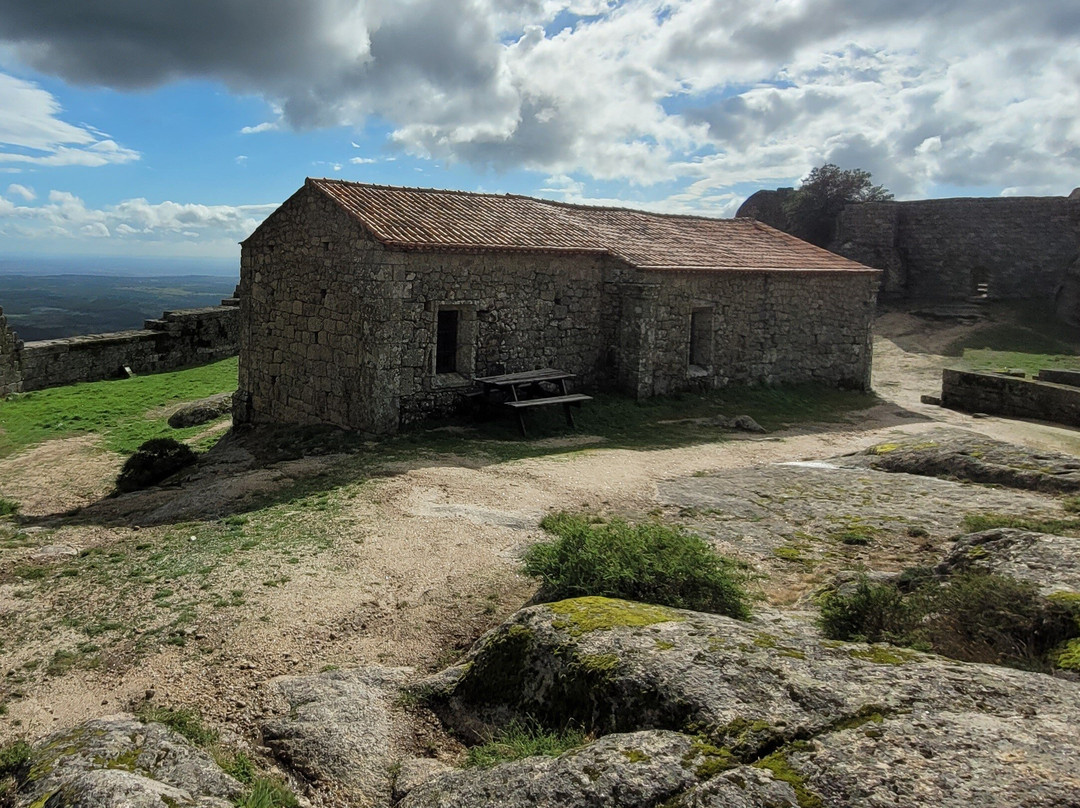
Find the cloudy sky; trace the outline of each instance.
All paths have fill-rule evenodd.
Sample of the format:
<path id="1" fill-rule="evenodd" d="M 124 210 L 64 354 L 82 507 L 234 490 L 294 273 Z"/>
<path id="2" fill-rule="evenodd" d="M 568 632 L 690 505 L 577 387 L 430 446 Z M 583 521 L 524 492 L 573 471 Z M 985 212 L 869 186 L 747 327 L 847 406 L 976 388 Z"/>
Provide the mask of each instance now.
<path id="1" fill-rule="evenodd" d="M 1072 0 L 552 0 L 0 0 L 0 255 L 238 256 L 237 243 L 310 175 L 389 184 L 505 192 L 728 216 L 757 188 L 793 184 L 823 161 L 867 169 L 900 198 L 970 195 L 1067 194 L 1080 180 L 1080 3 Z"/>

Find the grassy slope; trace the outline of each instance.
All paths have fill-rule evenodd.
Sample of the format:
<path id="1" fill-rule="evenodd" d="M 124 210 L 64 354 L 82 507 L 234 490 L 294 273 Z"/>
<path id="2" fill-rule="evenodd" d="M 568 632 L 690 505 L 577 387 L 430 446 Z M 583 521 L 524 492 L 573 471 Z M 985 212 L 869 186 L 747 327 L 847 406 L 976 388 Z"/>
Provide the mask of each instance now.
<path id="1" fill-rule="evenodd" d="M 237 358 L 232 358 L 211 365 L 127 379 L 86 383 L 20 394 L 0 403 L 0 459 L 43 441 L 86 433 L 100 433 L 108 449 L 123 453 L 133 452 L 142 442 L 155 437 L 170 436 L 182 440 L 202 430 L 205 426 L 176 431 L 168 426 L 164 417 L 150 414 L 153 410 L 184 401 L 192 401 L 218 393 L 235 390 L 237 382 Z"/>

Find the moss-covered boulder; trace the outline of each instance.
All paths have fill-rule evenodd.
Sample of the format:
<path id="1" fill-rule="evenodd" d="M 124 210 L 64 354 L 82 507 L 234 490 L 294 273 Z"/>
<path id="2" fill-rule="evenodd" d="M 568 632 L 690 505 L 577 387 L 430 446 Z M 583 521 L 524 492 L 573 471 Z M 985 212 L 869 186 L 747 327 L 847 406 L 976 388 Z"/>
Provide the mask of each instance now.
<path id="1" fill-rule="evenodd" d="M 162 724 L 142 722 L 128 715 L 117 715 L 90 721 L 74 729 L 53 736 L 34 749 L 28 773 L 20 787 L 16 805 L 20 808 L 126 808 L 229 808 L 245 791 L 240 783 L 222 771 L 208 754 Z"/>
<path id="2" fill-rule="evenodd" d="M 479 641 L 461 665 L 424 683 L 435 708 L 463 736 L 479 737 L 514 716 L 528 715 L 550 725 L 577 724 L 599 735 L 663 729 L 681 734 L 709 752 L 699 773 L 710 777 L 748 765 L 790 785 L 801 806 L 872 806 L 884 794 L 909 794 L 897 804 L 931 804 L 968 808 L 982 792 L 985 804 L 1069 805 L 1077 790 L 1080 767 L 1080 683 L 1041 674 L 954 661 L 893 646 L 825 641 L 806 618 L 761 609 L 752 621 L 599 598 L 583 598 L 525 608 Z M 672 806 L 728 805 L 701 792 L 702 784 L 673 797 Z M 472 805 L 503 805 L 494 798 Z M 890 766 L 883 772 L 877 761 L 888 758 Z M 600 805 L 586 800 L 565 805 Z"/>

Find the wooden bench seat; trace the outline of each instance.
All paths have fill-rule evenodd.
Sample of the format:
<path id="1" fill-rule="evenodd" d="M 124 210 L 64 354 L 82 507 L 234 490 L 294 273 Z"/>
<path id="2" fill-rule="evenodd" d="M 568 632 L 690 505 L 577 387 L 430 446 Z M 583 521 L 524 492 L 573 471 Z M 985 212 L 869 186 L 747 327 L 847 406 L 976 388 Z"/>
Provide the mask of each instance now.
<path id="1" fill-rule="evenodd" d="M 585 394 L 569 394 L 546 397 L 543 397 L 517 401 L 508 401 L 504 402 L 506 406 L 517 408 L 521 408 L 544 405 L 555 404 L 569 404 L 592 400 L 593 397 Z"/>

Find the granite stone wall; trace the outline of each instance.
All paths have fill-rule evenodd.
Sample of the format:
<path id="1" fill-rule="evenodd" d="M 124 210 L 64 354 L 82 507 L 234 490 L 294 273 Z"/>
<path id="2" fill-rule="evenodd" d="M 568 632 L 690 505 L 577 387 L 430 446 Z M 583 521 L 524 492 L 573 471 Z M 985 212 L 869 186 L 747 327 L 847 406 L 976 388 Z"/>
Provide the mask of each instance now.
<path id="1" fill-rule="evenodd" d="M 867 203 L 847 206 L 839 218 L 833 250 L 853 260 L 885 270 L 883 297 L 901 296 L 917 300 L 960 300 L 974 296 L 979 282 L 986 282 L 988 299 L 1020 300 L 1029 299 L 1055 300 L 1080 249 L 1080 199 L 1058 197 L 946 199 L 903 202 Z"/>
<path id="2" fill-rule="evenodd" d="M 161 318 L 146 321 L 144 329 L 21 343 L 14 339 L 15 335 L 0 321 L 0 393 L 29 391 L 82 382 L 125 377 L 128 370 L 136 374 L 157 372 L 216 361 L 235 355 L 238 350 L 239 310 L 235 305 L 165 312 Z"/>
<path id="3" fill-rule="evenodd" d="M 869 387 L 870 329 L 878 273 L 642 273 L 608 256 L 580 254 L 394 250 L 383 247 L 331 199 L 305 186 L 278 209 L 242 246 L 241 273 L 240 385 L 233 415 L 237 423 L 327 423 L 377 434 L 393 433 L 403 424 L 459 406 L 475 377 L 554 366 L 573 372 L 578 390 L 620 390 L 641 397 L 728 384 L 818 381 L 849 387 Z M 436 372 L 437 331 L 441 310 L 457 323 L 452 369 Z M 705 365 L 690 364 L 691 320 L 697 324 L 698 340 L 708 344 Z"/>
<path id="4" fill-rule="evenodd" d="M 943 370 L 941 406 L 964 411 L 1044 420 L 1080 427 L 1080 388 L 1071 386 L 996 374 Z"/>
<path id="5" fill-rule="evenodd" d="M 7 321 L 3 314 L 2 308 L 0 308 L 0 398 L 22 390 L 22 370 L 19 355 L 21 344 L 16 335 L 8 326 Z"/>
<path id="6" fill-rule="evenodd" d="M 869 389 L 872 357 L 871 328 L 876 301 L 877 273 L 830 273 L 818 271 L 756 272 L 710 272 L 635 273 L 637 282 L 619 286 L 624 297 L 622 328 L 638 332 L 624 337 L 621 353 L 628 366 L 623 372 L 621 387 L 641 397 L 730 385 L 818 382 L 853 389 Z M 691 348 L 694 317 L 710 334 L 703 347 Z"/>
<path id="7" fill-rule="evenodd" d="M 883 270 L 879 298 L 883 301 L 952 302 L 981 297 L 983 283 L 987 300 L 1039 300 L 1047 302 L 1064 322 L 1080 323 L 1080 194 L 1068 197 L 965 198 L 850 204 L 840 214 L 829 249 L 857 262 Z M 737 215 L 755 218 L 784 230 L 789 227 L 782 205 L 793 189 L 757 191 L 740 208 Z"/>

